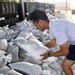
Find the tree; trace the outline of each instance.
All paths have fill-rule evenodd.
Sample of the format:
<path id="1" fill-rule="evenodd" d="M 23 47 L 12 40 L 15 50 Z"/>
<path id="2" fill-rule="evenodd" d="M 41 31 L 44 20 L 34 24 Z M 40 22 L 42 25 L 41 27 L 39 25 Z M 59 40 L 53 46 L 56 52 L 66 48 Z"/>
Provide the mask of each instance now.
<path id="1" fill-rule="evenodd" d="M 8 2 L 10 0 L 0 0 L 0 2 Z"/>
<path id="2" fill-rule="evenodd" d="M 35 2 L 35 0 L 23 0 L 26 2 Z"/>
<path id="3" fill-rule="evenodd" d="M 0 0 L 0 2 L 13 2 L 14 1 L 19 2 L 19 0 Z"/>

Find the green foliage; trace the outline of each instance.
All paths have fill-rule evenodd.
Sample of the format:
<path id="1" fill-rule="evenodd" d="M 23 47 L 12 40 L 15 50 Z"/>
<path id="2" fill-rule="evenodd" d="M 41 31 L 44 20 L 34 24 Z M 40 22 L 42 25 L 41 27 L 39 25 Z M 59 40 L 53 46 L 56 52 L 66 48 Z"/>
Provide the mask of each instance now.
<path id="1" fill-rule="evenodd" d="M 0 0 L 0 2 L 8 2 L 10 0 Z"/>
<path id="2" fill-rule="evenodd" d="M 35 2 L 35 0 L 23 0 L 26 2 Z"/>
<path id="3" fill-rule="evenodd" d="M 19 0 L 0 0 L 0 2 L 15 2 L 13 1 L 18 2 L 19 2 Z"/>

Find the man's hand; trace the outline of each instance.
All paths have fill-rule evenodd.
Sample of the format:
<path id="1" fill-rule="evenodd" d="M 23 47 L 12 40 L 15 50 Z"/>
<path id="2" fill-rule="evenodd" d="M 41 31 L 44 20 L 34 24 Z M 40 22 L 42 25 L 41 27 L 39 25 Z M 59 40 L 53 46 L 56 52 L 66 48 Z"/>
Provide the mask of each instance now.
<path id="1" fill-rule="evenodd" d="M 39 60 L 44 60 L 48 58 L 49 56 L 48 57 L 48 52 L 45 53 L 40 55 L 41 56 L 43 56 L 42 59 Z"/>

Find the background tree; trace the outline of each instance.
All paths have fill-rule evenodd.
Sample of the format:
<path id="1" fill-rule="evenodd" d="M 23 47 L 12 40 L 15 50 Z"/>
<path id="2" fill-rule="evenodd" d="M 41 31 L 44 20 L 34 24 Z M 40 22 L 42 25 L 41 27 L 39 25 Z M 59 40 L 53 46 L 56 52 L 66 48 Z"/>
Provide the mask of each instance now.
<path id="1" fill-rule="evenodd" d="M 19 0 L 0 0 L 0 2 L 13 2 L 14 1 L 19 2 Z"/>

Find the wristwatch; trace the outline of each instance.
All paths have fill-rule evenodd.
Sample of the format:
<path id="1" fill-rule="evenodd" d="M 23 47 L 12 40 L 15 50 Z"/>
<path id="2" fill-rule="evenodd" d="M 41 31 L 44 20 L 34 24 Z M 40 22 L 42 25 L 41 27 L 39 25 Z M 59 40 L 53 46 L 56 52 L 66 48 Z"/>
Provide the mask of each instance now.
<path id="1" fill-rule="evenodd" d="M 48 56 L 51 57 L 50 52 L 49 50 L 48 52 Z"/>

